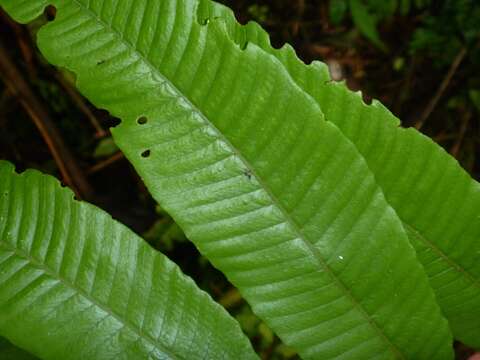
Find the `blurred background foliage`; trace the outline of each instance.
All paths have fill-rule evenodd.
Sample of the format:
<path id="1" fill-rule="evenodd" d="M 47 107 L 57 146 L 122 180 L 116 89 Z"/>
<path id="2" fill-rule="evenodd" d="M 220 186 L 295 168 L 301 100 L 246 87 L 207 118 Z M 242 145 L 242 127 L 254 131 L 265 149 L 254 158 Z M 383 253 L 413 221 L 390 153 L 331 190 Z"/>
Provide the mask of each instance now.
<path id="1" fill-rule="evenodd" d="M 333 79 L 345 81 L 352 90 L 362 90 L 365 102 L 378 97 L 407 126 L 414 126 L 432 138 L 454 156 L 471 175 L 479 180 L 480 60 L 480 1 L 476 0 L 243 0 L 222 0 L 236 12 L 239 21 L 243 23 L 253 20 L 262 24 L 272 36 L 272 43 L 276 48 L 290 42 L 305 62 L 321 60 L 329 64 Z M 235 288 L 201 256 L 168 214 L 155 203 L 139 178 L 112 141 L 109 131 L 118 121 L 105 112 L 94 108 L 74 90 L 72 74 L 48 66 L 33 44 L 38 27 L 56 15 L 50 8 L 42 18 L 28 26 L 20 26 L 12 22 L 4 13 L 0 13 L 0 59 L 11 61 L 11 68 L 0 67 L 0 158 L 14 162 L 18 169 L 35 168 L 54 175 L 73 187 L 79 197 L 97 204 L 141 235 L 154 247 L 165 253 L 230 312 L 237 319 L 263 359 L 297 359 L 295 352 L 280 342 L 268 327 L 256 317 Z M 76 176 L 82 186 L 67 179 L 73 175 L 61 167 L 59 159 L 52 156 L 51 142 L 61 137 L 60 158 L 69 152 L 77 171 Z M 472 351 L 456 343 L 457 359 L 465 359 Z M 59 131 L 52 133 L 40 131 L 39 124 L 47 120 Z M 21 81 L 35 97 L 26 95 Z"/>

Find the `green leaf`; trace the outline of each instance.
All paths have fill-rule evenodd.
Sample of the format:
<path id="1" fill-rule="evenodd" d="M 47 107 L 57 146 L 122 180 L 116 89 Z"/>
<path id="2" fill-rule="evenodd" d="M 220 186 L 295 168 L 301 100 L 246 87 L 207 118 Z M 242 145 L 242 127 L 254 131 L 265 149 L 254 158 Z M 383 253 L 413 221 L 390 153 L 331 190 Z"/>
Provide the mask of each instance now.
<path id="1" fill-rule="evenodd" d="M 352 17 L 353 21 L 362 34 L 368 38 L 375 45 L 382 50 L 386 50 L 385 44 L 381 41 L 380 37 L 376 28 L 377 24 L 377 20 L 375 16 L 369 12 L 367 6 L 362 3 L 362 0 L 349 0 L 349 4 Z"/>
<path id="2" fill-rule="evenodd" d="M 474 347 L 480 347 L 480 263 L 475 260 L 480 252 L 480 243 L 477 239 L 480 233 L 480 220 L 476 215 L 480 210 L 480 188 L 477 182 L 471 179 L 455 160 L 440 147 L 415 130 L 399 128 L 399 120 L 377 101 L 370 106 L 363 104 L 360 94 L 350 92 L 343 83 L 331 82 L 326 66 L 317 62 L 307 67 L 297 59 L 291 49 L 287 47 L 279 51 L 272 51 L 259 26 L 251 40 L 261 39 L 258 43 L 281 60 L 299 86 L 314 97 L 325 113 L 327 119 L 339 127 L 355 144 L 367 161 L 388 200 L 402 220 L 413 245 L 419 251 L 418 255 L 426 269 L 443 310 L 448 317 L 456 337 Z M 238 29 L 232 35 L 239 41 L 247 41 L 238 32 L 253 34 L 252 25 L 249 29 Z"/>
<path id="3" fill-rule="evenodd" d="M 118 151 L 118 148 L 111 137 L 106 137 L 108 138 L 101 139 L 95 149 L 93 155 L 95 158 L 99 158 L 113 155 L 114 153 Z"/>
<path id="4" fill-rule="evenodd" d="M 221 16 L 229 23 L 230 35 L 239 45 L 249 41 L 260 45 L 263 50 L 276 56 L 283 64 L 297 84 L 314 98 L 321 107 L 327 120 L 335 124 L 356 146 L 367 161 L 387 199 L 401 219 L 412 243 L 418 251 L 417 255 L 427 271 L 443 311 L 447 316 L 456 338 L 473 347 L 480 348 L 480 265 L 478 258 L 480 251 L 480 216 L 480 186 L 460 166 L 457 161 L 431 140 L 415 130 L 399 128 L 400 121 L 376 100 L 369 107 L 363 103 L 361 94 L 349 91 L 344 83 L 333 82 L 329 76 L 328 68 L 318 61 L 307 66 L 299 60 L 289 45 L 277 51 L 270 46 L 268 36 L 258 24 L 251 23 L 244 27 L 239 26 L 231 12 L 222 6 L 203 10 L 203 17 Z"/>
<path id="5" fill-rule="evenodd" d="M 469 97 L 472 102 L 477 110 L 480 112 L 480 90 L 472 89 L 470 90 L 469 91 Z"/>
<path id="6" fill-rule="evenodd" d="M 4 338 L 0 336 L 0 359 L 5 360 L 32 360 L 39 359 L 21 349 L 20 349 L 14 345 Z"/>
<path id="7" fill-rule="evenodd" d="M 169 251 L 173 250 L 175 243 L 186 242 L 187 240 L 183 232 L 175 222 L 168 216 L 166 216 L 161 219 L 155 222 L 153 226 L 144 234 L 143 233 L 143 238 L 151 244 L 157 249 Z"/>
<path id="8" fill-rule="evenodd" d="M 264 5 L 261 6 L 257 4 L 253 4 L 248 7 L 247 11 L 252 17 L 252 18 L 261 23 L 266 21 L 268 17 L 269 10 L 268 6 Z"/>
<path id="9" fill-rule="evenodd" d="M 334 25 L 338 25 L 342 22 L 345 17 L 348 7 L 348 5 L 347 0 L 331 0 L 329 4 L 329 16 L 331 21 Z"/>
<path id="10" fill-rule="evenodd" d="M 417 254 L 427 272 L 440 304 L 457 338 L 474 347 L 480 347 L 480 263 L 478 259 L 480 252 L 480 217 L 480 186 L 460 166 L 457 161 L 431 140 L 413 129 L 399 128 L 399 120 L 376 100 L 370 107 L 364 104 L 361 96 L 348 90 L 344 84 L 331 82 L 326 67 L 319 65 L 308 67 L 301 65 L 293 66 L 290 60 L 286 65 L 297 83 L 314 98 L 323 109 L 326 119 L 336 125 L 356 146 L 366 160 L 388 201 L 402 221 L 412 243 L 417 250 Z"/>
<path id="11" fill-rule="evenodd" d="M 401 15 L 406 16 L 409 12 L 411 8 L 412 5 L 410 0 L 400 0 L 399 10 Z"/>
<path id="12" fill-rule="evenodd" d="M 75 201 L 71 191 L 63 187 L 53 178 L 31 170 L 17 176 L 9 163 L 0 162 L 0 333 L 23 348 L 44 359 L 202 359 L 209 358 L 252 359 L 256 357 L 237 323 L 217 304 L 164 256 L 154 250 L 124 226 L 112 220 L 109 215 L 91 205 Z"/>
<path id="13" fill-rule="evenodd" d="M 114 138 L 144 179 L 152 194 L 182 227 L 203 253 L 237 286 L 256 312 L 289 344 L 293 345 L 304 358 L 371 358 L 373 353 L 383 358 L 443 359 L 452 357 L 450 334 L 437 306 L 423 269 L 418 262 L 400 221 L 385 199 L 360 153 L 331 123 L 324 121 L 318 104 L 296 85 L 278 60 L 247 40 L 265 46 L 269 42 L 254 24 L 244 29 L 216 17 L 225 8 L 213 9 L 210 2 L 180 1 L 90 2 L 89 7 L 79 0 L 57 1 L 57 19 L 39 32 L 39 45 L 48 60 L 77 73 L 77 87 L 98 106 L 105 108 L 124 120 L 114 131 Z M 296 66 L 293 50 L 288 47 L 278 55 L 290 66 Z M 3 0 L 11 14 L 15 16 L 15 2 Z M 227 30 L 234 33 L 240 47 L 231 40 Z M 141 125 L 135 121 L 144 116 L 149 120 Z"/>
<path id="14" fill-rule="evenodd" d="M 431 140 L 413 129 L 398 128 L 399 122 L 388 110 L 376 102 L 371 106 L 364 105 L 360 97 L 348 91 L 344 85 L 328 83 L 315 89 L 306 83 L 312 79 L 303 79 L 305 84 L 323 107 L 327 118 L 334 123 L 353 141 L 368 163 L 389 202 L 401 219 L 412 243 L 416 247 L 418 257 L 430 277 L 430 281 L 444 313 L 447 317 L 456 338 L 474 347 L 480 347 L 480 265 L 478 258 L 480 251 L 479 237 L 480 233 L 480 186 L 460 166 L 457 161 Z"/>

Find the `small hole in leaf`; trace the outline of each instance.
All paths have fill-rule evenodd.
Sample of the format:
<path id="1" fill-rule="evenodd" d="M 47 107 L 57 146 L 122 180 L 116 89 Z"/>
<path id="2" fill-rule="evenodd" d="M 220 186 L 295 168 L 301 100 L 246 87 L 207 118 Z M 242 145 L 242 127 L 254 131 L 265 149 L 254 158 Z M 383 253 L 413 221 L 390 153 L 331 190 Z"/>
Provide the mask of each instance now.
<path id="1" fill-rule="evenodd" d="M 52 21 L 55 19 L 57 10 L 56 9 L 54 6 L 50 5 L 46 7 L 44 11 L 45 16 L 48 21 Z"/>
<path id="2" fill-rule="evenodd" d="M 145 116 L 141 116 L 143 117 L 140 117 L 137 121 L 138 124 L 143 125 L 147 123 L 148 121 L 148 120 Z"/>
<path id="3" fill-rule="evenodd" d="M 148 158 L 150 156 L 151 152 L 150 150 L 146 150 L 140 155 L 144 158 Z"/>
<path id="4" fill-rule="evenodd" d="M 252 173 L 251 170 L 247 169 L 246 168 L 243 172 L 244 176 L 245 175 L 250 181 L 252 177 Z"/>

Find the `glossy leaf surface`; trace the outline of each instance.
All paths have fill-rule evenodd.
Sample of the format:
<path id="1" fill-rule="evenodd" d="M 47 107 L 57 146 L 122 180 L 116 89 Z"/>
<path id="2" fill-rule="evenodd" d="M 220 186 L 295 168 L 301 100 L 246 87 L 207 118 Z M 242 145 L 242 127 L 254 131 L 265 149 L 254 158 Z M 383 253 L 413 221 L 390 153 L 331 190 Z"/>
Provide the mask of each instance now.
<path id="1" fill-rule="evenodd" d="M 193 281 L 181 273 L 180 269 L 164 256 L 155 251 L 124 226 L 116 222 L 107 214 L 91 205 L 74 201 L 72 191 L 61 187 L 54 178 L 30 170 L 18 176 L 9 163 L 0 162 L 0 333 L 23 348 L 43 359 L 204 359 L 210 358 L 251 359 L 257 358 L 237 323 L 205 293 L 197 288 Z"/>
<path id="2" fill-rule="evenodd" d="M 279 50 L 272 48 L 267 34 L 256 22 L 240 27 L 229 8 L 213 3 L 205 3 L 200 15 L 202 19 L 221 17 L 228 23 L 231 38 L 239 44 L 253 42 L 279 59 L 297 84 L 317 101 L 325 115 L 325 119 L 335 124 L 355 145 L 367 162 L 388 202 L 400 217 L 411 242 L 416 248 L 418 257 L 428 274 L 439 303 L 449 320 L 455 337 L 473 347 L 480 348 L 480 216 L 480 185 L 469 176 L 452 157 L 430 139 L 414 129 L 399 128 L 400 121 L 375 99 L 372 105 L 363 104 L 361 94 L 349 91 L 344 83 L 332 82 L 325 64 L 315 62 L 307 66 L 297 58 L 292 48 L 288 45 Z"/>
<path id="3" fill-rule="evenodd" d="M 57 1 L 57 19 L 39 32 L 39 46 L 50 61 L 75 72 L 82 92 L 100 107 L 106 108 L 124 121 L 114 132 L 115 140 L 142 176 L 153 195 L 172 215 L 204 254 L 236 284 L 253 307 L 287 343 L 296 347 L 305 358 L 372 358 L 451 358 L 451 342 L 446 323 L 441 316 L 423 269 L 418 262 L 400 221 L 385 199 L 366 163 L 355 147 L 336 127 L 322 119 L 322 113 L 316 101 L 296 85 L 280 61 L 254 44 L 240 47 L 231 40 L 225 20 L 197 21 L 197 12 L 209 6 L 209 2 L 183 1 L 72 1 Z M 7 10 L 19 20 L 27 21 L 42 9 L 42 2 L 28 1 L 31 11 L 20 10 L 18 3 L 4 0 Z M 139 117 L 146 117 L 148 122 L 136 123 Z"/>

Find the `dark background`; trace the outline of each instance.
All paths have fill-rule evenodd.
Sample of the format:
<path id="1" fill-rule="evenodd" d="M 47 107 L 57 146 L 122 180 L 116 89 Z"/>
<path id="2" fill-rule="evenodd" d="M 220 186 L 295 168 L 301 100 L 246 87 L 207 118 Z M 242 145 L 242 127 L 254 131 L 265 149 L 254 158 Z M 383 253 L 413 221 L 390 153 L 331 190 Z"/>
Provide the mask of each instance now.
<path id="1" fill-rule="evenodd" d="M 376 97 L 401 119 L 404 127 L 416 127 L 450 152 L 473 177 L 480 179 L 480 131 L 480 0 L 288 0 L 282 1 L 224 0 L 235 12 L 239 21 L 243 23 L 254 20 L 262 24 L 271 35 L 273 46 L 278 47 L 287 42 L 293 45 L 300 57 L 306 62 L 321 60 L 328 63 L 335 78 L 345 80 L 352 90 L 361 90 L 367 103 Z M 48 9 L 42 18 L 27 27 L 12 22 L 4 13 L 0 14 L 0 158 L 12 161 L 18 169 L 35 168 L 55 176 L 74 189 L 78 197 L 99 205 L 145 238 L 155 247 L 165 253 L 238 319 L 263 359 L 294 359 L 297 355 L 290 349 L 282 345 L 266 325 L 256 318 L 235 289 L 200 255 L 167 214 L 157 207 L 135 172 L 112 142 L 108 129 L 118 123 L 105 112 L 94 108 L 76 92 L 68 75 L 49 66 L 34 45 L 35 32 L 47 19 L 55 16 L 54 9 Z M 458 359 L 464 359 L 472 351 L 456 343 Z"/>

